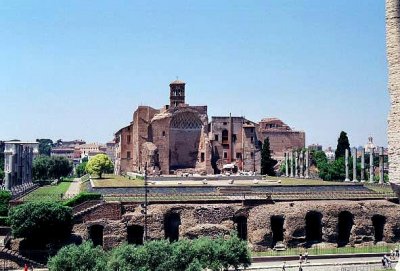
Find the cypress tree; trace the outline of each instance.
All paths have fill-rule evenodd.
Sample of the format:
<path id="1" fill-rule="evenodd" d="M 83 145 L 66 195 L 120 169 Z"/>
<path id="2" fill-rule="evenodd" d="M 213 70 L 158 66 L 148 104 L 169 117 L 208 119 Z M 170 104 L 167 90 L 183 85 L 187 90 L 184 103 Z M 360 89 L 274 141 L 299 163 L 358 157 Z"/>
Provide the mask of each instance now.
<path id="1" fill-rule="evenodd" d="M 270 146 L 269 137 L 267 137 L 264 141 L 263 146 L 262 144 L 261 159 L 261 174 L 265 175 L 266 174 L 270 176 L 275 176 L 276 174 L 274 168 L 274 167 L 277 163 L 277 161 L 271 157 L 271 153 Z"/>
<path id="2" fill-rule="evenodd" d="M 348 149 L 350 153 L 350 145 L 348 137 L 346 132 L 342 131 L 339 136 L 338 141 L 337 147 L 335 153 L 335 160 L 339 159 L 341 157 L 345 157 L 345 150 Z"/>

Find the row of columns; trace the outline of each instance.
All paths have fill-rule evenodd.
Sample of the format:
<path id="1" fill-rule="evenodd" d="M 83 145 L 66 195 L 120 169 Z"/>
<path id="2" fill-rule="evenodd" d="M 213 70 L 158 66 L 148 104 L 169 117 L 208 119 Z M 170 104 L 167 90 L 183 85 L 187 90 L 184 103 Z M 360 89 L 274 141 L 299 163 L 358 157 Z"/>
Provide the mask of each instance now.
<path id="1" fill-rule="evenodd" d="M 384 183 L 384 151 L 383 147 L 380 147 L 378 152 L 379 158 L 379 183 L 382 184 Z M 352 147 L 353 171 L 353 182 L 358 182 L 357 177 L 357 149 Z M 374 158 L 374 149 L 371 149 L 369 153 L 370 158 L 369 171 L 369 182 L 372 183 L 374 182 L 374 168 L 373 164 Z M 365 151 L 364 147 L 361 151 L 361 182 L 365 182 L 365 171 L 366 167 L 365 160 Z M 345 171 L 346 177 L 345 181 L 350 182 L 349 175 L 349 151 L 350 150 L 346 149 L 345 154 Z"/>
<path id="2" fill-rule="evenodd" d="M 305 151 L 295 151 L 289 152 L 284 154 L 285 160 L 285 175 L 286 177 L 297 178 L 309 178 L 310 155 L 309 150 L 308 149 Z"/>

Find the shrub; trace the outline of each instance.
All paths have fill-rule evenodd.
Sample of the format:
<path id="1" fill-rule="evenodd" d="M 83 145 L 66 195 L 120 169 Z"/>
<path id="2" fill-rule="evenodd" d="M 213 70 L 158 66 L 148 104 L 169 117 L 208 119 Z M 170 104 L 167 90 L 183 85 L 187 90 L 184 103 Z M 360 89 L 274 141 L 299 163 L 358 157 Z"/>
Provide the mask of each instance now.
<path id="1" fill-rule="evenodd" d="M 9 226 L 10 224 L 9 225 L 9 220 L 7 216 L 0 216 L 0 226 Z"/>
<path id="2" fill-rule="evenodd" d="M 30 202 L 18 206 L 11 209 L 9 213 L 9 219 L 13 234 L 15 237 L 24 238 L 28 240 L 32 240 L 40 244 L 45 244 L 56 243 L 63 240 L 70 235 L 72 228 L 72 209 L 58 203 L 48 202 Z"/>
<path id="3" fill-rule="evenodd" d="M 50 271 L 72 271 L 76 270 L 83 271 L 102 271 L 106 270 L 107 262 L 107 254 L 99 247 L 94 247 L 91 242 L 87 242 L 78 246 L 74 245 L 70 245 L 63 248 L 57 253 L 57 255 L 51 258 L 48 263 L 48 267 Z"/>
<path id="4" fill-rule="evenodd" d="M 83 192 L 85 193 L 81 193 L 70 199 L 65 202 L 64 205 L 69 207 L 73 207 L 82 203 L 86 201 L 93 200 L 97 200 L 101 199 L 102 195 L 98 193 L 89 193 Z"/>
<path id="5" fill-rule="evenodd" d="M 11 192 L 3 190 L 1 190 L 0 193 L 0 216 L 7 216 L 8 212 L 9 202 L 11 200 L 12 196 Z"/>

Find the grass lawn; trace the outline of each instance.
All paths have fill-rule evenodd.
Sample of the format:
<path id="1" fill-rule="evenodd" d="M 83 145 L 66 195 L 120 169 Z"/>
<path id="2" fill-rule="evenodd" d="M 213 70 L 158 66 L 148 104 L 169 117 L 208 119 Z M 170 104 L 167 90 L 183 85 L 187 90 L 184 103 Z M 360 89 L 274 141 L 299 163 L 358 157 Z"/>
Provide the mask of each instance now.
<path id="1" fill-rule="evenodd" d="M 390 185 L 383 185 L 365 184 L 365 188 L 366 187 L 376 192 L 381 193 L 393 193 L 393 191 Z"/>
<path id="2" fill-rule="evenodd" d="M 316 185 L 314 186 L 321 185 L 349 185 L 349 184 L 342 182 L 326 181 L 315 179 L 298 179 L 282 177 L 267 177 L 267 180 L 276 181 L 281 180 L 281 185 L 288 185 L 286 186 L 295 185 Z"/>
<path id="3" fill-rule="evenodd" d="M 54 201 L 58 201 L 63 200 L 63 196 L 64 194 L 68 189 L 71 184 L 71 181 L 60 182 L 58 185 L 50 185 L 41 187 L 35 190 L 24 197 L 24 200 L 29 201 L 41 201 L 45 200 Z"/>
<path id="4" fill-rule="evenodd" d="M 92 179 L 93 183 L 95 187 L 128 187 L 143 186 L 145 181 L 141 180 L 132 178 L 130 179 L 127 177 L 116 175 L 108 174 L 104 174 L 102 179 L 96 178 L 98 179 Z"/>
<path id="5" fill-rule="evenodd" d="M 395 249 L 396 245 L 394 244 L 384 246 L 373 246 L 351 247 L 329 248 L 311 248 L 307 249 L 309 255 L 316 255 L 337 254 L 346 254 L 369 253 L 389 253 L 391 249 Z M 285 256 L 298 255 L 305 252 L 305 248 L 291 248 L 284 251 L 276 251 L 254 252 L 253 251 L 252 256 Z"/>

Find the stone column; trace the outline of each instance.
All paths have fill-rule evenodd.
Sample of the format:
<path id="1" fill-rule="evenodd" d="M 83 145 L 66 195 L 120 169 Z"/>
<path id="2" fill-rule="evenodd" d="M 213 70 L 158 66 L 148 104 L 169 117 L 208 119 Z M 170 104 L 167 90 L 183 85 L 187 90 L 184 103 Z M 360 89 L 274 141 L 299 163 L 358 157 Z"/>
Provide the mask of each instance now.
<path id="1" fill-rule="evenodd" d="M 293 177 L 297 178 L 299 177 L 298 170 L 298 160 L 299 158 L 297 150 L 295 153 L 295 176 Z"/>
<path id="2" fill-rule="evenodd" d="M 379 183 L 382 184 L 384 183 L 384 152 L 383 147 L 380 147 L 379 150 Z"/>
<path id="3" fill-rule="evenodd" d="M 309 150 L 307 149 L 305 153 L 305 177 L 306 179 L 310 178 L 309 175 Z"/>
<path id="4" fill-rule="evenodd" d="M 304 178 L 304 154 L 302 150 L 300 153 L 299 159 L 300 163 L 300 178 Z"/>
<path id="5" fill-rule="evenodd" d="M 365 150 L 366 149 L 362 148 L 361 153 L 361 182 L 365 182 Z"/>
<path id="6" fill-rule="evenodd" d="M 349 151 L 347 148 L 345 151 L 345 173 L 346 175 L 345 182 L 350 182 L 349 175 Z"/>
<path id="7" fill-rule="evenodd" d="M 290 166 L 290 177 L 293 178 L 294 176 L 294 160 L 293 151 L 291 151 L 290 154 L 290 163 L 291 161 Z"/>
<path id="8" fill-rule="evenodd" d="M 353 182 L 358 182 L 357 177 L 357 150 L 354 146 L 353 148 L 352 154 L 353 158 Z"/>
<path id="9" fill-rule="evenodd" d="M 374 183 L 374 149 L 370 149 L 370 159 L 369 172 L 370 176 L 369 177 L 369 181 L 370 183 Z"/>
<path id="10" fill-rule="evenodd" d="M 400 61 L 399 63 L 400 55 L 400 0 L 386 0 L 386 40 L 388 71 L 388 86 L 390 97 L 391 106 L 388 119 L 388 142 L 389 168 L 389 178 L 391 182 L 400 183 L 400 135 L 399 131 L 400 123 Z"/>
<path id="11" fill-rule="evenodd" d="M 288 163 L 289 158 L 288 154 L 289 153 L 285 152 L 285 177 L 289 177 L 289 161 Z"/>

